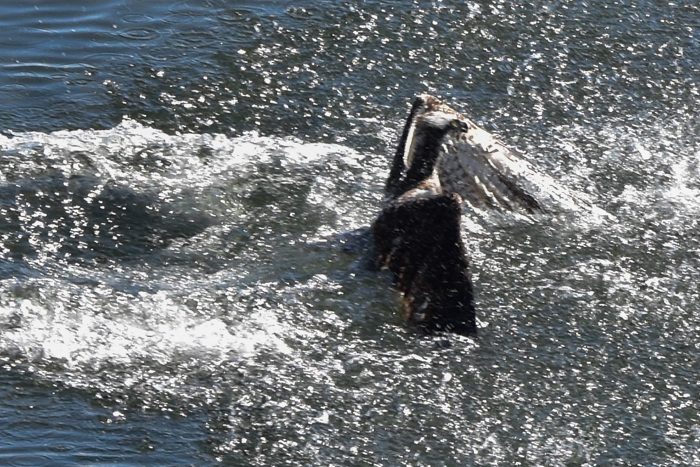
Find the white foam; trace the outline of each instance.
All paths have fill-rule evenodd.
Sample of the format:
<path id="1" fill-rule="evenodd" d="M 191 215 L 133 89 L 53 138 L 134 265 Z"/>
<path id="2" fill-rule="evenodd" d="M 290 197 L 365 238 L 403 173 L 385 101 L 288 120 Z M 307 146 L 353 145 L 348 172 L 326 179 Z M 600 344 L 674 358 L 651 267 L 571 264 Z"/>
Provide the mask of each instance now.
<path id="1" fill-rule="evenodd" d="M 220 361 L 232 358 L 247 358 L 257 353 L 260 348 L 285 354 L 291 352 L 281 337 L 287 332 L 273 312 L 266 308 L 254 311 L 233 328 L 216 316 L 216 309 L 209 315 L 197 314 L 163 290 L 154 294 L 141 293 L 136 296 L 118 295 L 106 289 L 104 293 L 111 296 L 107 301 L 101 300 L 99 294 L 85 296 L 80 307 L 67 307 L 68 294 L 60 292 L 49 300 L 26 298 L 0 308 L 0 323 L 6 328 L 0 337 L 3 349 L 15 353 L 32 362 L 59 363 L 66 368 L 98 368 L 106 363 L 127 366 L 143 360 L 156 361 L 164 365 L 179 359 L 205 356 L 212 361 Z M 45 280 L 34 286 L 44 286 L 46 295 L 49 287 L 62 287 L 56 280 Z"/>
<path id="2" fill-rule="evenodd" d="M 284 166 L 309 164 L 333 157 L 342 157 L 348 160 L 357 160 L 360 156 L 349 148 L 339 145 L 320 143 L 309 143 L 293 138 L 264 137 L 253 131 L 238 137 L 229 137 L 219 134 L 179 134 L 171 135 L 126 118 L 117 127 L 106 130 L 66 130 L 49 133 L 34 132 L 18 133 L 10 137 L 0 136 L 0 150 L 7 153 L 2 157 L 9 158 L 13 152 L 31 160 L 26 165 L 28 171 L 41 169 L 59 171 L 66 176 L 83 174 L 88 172 L 109 180 L 127 182 L 131 184 L 153 186 L 167 185 L 185 187 L 209 186 L 217 176 L 225 176 L 230 170 L 244 170 L 252 163 L 270 163 L 277 160 Z M 140 159 L 155 158 L 156 168 L 145 170 L 134 170 Z"/>
<path id="3" fill-rule="evenodd" d="M 193 260 L 192 269 L 184 272 L 163 266 L 162 270 L 141 269 L 138 262 L 93 269 L 61 263 L 57 253 L 61 243 L 54 242 L 53 227 L 42 220 L 40 212 L 19 220 L 21 228 L 29 232 L 36 255 L 27 259 L 30 269 L 39 271 L 37 277 L 11 279 L 0 284 L 0 351 L 41 366 L 58 365 L 65 370 L 97 370 L 107 364 L 129 368 L 144 360 L 177 366 L 178 361 L 203 357 L 210 363 L 252 358 L 262 351 L 288 355 L 291 351 L 284 338 L 296 332 L 283 320 L 285 311 L 263 303 L 250 305 L 244 291 L 259 291 L 269 286 L 254 281 L 243 284 L 241 280 L 257 273 L 246 268 L 256 263 L 252 257 L 242 269 L 228 268 L 217 274 L 200 277 Z M 231 229 L 248 222 L 245 212 L 233 208 L 225 196 L 206 198 L 208 191 L 217 190 L 234 199 L 238 188 L 229 186 L 233 178 L 245 181 L 263 167 L 282 167 L 282 182 L 294 183 L 292 171 L 310 174 L 304 209 L 335 211 L 337 218 L 333 225 L 323 224 L 318 231 L 332 233 L 362 225 L 373 213 L 363 203 L 375 194 L 367 189 L 378 175 L 363 171 L 363 155 L 345 146 L 265 136 L 251 132 L 235 138 L 223 135 L 169 134 L 127 119 L 113 129 L 17 133 L 10 137 L 0 136 L 0 184 L 35 183 L 42 177 L 59 175 L 67 180 L 74 176 L 89 176 L 97 179 L 91 193 L 97 194 L 109 183 L 121 184 L 136 192 L 155 192 L 159 199 L 190 203 L 185 209 L 213 209 L 211 202 L 226 205 L 216 224 L 196 237 L 172 243 L 175 249 L 189 243 L 196 254 L 217 256 Z M 228 290 L 236 290 L 226 313 L 215 297 Z M 340 179 L 354 191 L 348 196 L 337 193 Z M 186 293 L 201 298 L 198 308 L 189 306 Z M 149 291 L 133 292 L 133 284 Z"/>

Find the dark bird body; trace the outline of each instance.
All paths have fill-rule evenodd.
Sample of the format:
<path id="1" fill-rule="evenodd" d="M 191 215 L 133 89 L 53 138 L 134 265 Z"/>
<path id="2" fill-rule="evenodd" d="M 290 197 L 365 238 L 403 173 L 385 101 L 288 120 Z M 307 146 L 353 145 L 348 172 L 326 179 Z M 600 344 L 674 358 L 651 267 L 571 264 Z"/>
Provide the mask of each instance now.
<path id="1" fill-rule="evenodd" d="M 471 278 L 467 254 L 461 236 L 460 227 L 463 207 L 461 197 L 455 193 L 443 193 L 438 177 L 437 170 L 442 144 L 469 129 L 460 119 L 459 115 L 430 96 L 419 96 L 415 102 L 401 138 L 386 187 L 387 203 L 372 226 L 375 266 L 389 270 L 394 274 L 396 287 L 403 295 L 402 303 L 405 317 L 409 323 L 426 332 L 444 331 L 467 335 L 475 335 L 477 331 Z"/>
<path id="2" fill-rule="evenodd" d="M 400 199 L 389 203 L 376 220 L 373 227 L 375 258 L 378 266 L 389 269 L 395 275 L 395 286 L 403 295 L 402 305 L 406 321 L 427 332 L 446 331 L 466 335 L 476 335 L 476 325 L 472 285 L 466 251 L 461 238 L 459 224 L 463 207 L 459 194 L 438 194 L 431 196 L 413 199 Z"/>

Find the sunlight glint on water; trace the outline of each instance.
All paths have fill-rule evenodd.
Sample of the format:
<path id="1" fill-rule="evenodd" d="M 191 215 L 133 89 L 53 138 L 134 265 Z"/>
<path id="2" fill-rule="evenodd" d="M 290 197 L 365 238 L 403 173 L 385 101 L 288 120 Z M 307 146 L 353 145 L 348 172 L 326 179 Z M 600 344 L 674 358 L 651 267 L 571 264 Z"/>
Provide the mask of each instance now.
<path id="1" fill-rule="evenodd" d="M 0 465 L 383 465 L 390 466 L 619 465 L 687 466 L 700 463 L 698 360 L 700 356 L 698 208 L 698 9 L 692 3 L 543 1 L 329 2 L 104 2 L 1 5 L 0 108 Z M 522 153 L 538 168 L 610 214 L 610 218 L 584 212 L 537 218 L 468 210 L 463 224 L 477 291 L 479 338 L 417 336 L 403 324 L 389 277 L 366 270 L 354 230 L 369 225 L 379 209 L 389 160 L 413 94 L 426 91 L 435 93 Z"/>

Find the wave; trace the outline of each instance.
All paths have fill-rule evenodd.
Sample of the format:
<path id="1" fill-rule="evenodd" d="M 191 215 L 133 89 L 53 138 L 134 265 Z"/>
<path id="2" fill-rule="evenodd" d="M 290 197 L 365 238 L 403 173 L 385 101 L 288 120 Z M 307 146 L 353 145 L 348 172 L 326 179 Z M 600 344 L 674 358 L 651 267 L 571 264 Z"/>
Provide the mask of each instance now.
<path id="1" fill-rule="evenodd" d="M 168 246 L 174 238 L 190 238 L 223 218 L 240 217 L 246 207 L 283 206 L 293 197 L 300 204 L 322 206 L 347 218 L 354 216 L 338 197 L 328 195 L 343 179 L 351 183 L 366 177 L 359 168 L 359 154 L 341 146 L 304 143 L 298 140 L 263 137 L 253 133 L 233 139 L 220 135 L 169 135 L 127 119 L 122 124 L 110 130 L 85 130 L 19 134 L 12 137 L 0 137 L 0 200 L 3 218 L 0 228 L 6 256 L 21 258 L 38 254 L 38 250 L 51 251 L 60 256 L 74 258 L 109 258 L 148 252 Z"/>
<path id="2" fill-rule="evenodd" d="M 357 257 L 326 245 L 328 236 L 370 225 L 380 205 L 390 155 L 363 154 L 345 146 L 247 134 L 239 137 L 199 134 L 167 134 L 127 119 L 115 129 L 22 133 L 0 139 L 0 358 L 34 368 L 47 378 L 82 387 L 119 388 L 142 385 L 154 394 L 164 392 L 182 395 L 207 392 L 196 375 L 259 360 L 296 361 L 314 354 L 319 342 L 331 341 L 341 345 L 375 339 L 401 339 L 402 322 L 393 311 L 395 302 L 387 283 L 352 266 Z M 621 289 L 618 269 L 626 271 L 613 257 L 595 255 L 641 247 L 660 254 L 694 232 L 699 177 L 692 150 L 657 152 L 658 136 L 561 126 L 548 135 L 549 151 L 564 155 L 549 167 L 552 175 L 574 191 L 580 190 L 615 217 L 604 225 L 593 222 L 567 227 L 563 217 L 533 219 L 474 210 L 465 216 L 466 243 L 472 256 L 480 306 L 493 334 L 509 327 L 498 314 L 524 304 L 524 296 L 572 287 L 575 303 L 590 284 L 586 264 L 601 270 L 602 285 L 613 294 L 636 297 L 636 281 Z M 619 312 L 635 320 L 634 299 Z M 654 285 L 655 275 L 643 271 L 634 275 Z M 537 153 L 526 145 L 523 154 Z"/>
<path id="3" fill-rule="evenodd" d="M 284 319 L 309 310 L 297 300 L 305 293 L 324 293 L 317 273 L 326 269 L 335 252 L 317 246 L 315 241 L 332 233 L 369 224 L 381 195 L 378 174 L 367 170 L 363 155 L 347 147 L 249 134 L 233 138 L 221 135 L 167 134 L 127 119 L 114 129 L 24 133 L 0 138 L 0 291 L 0 355 L 44 370 L 48 377 L 56 377 L 74 385 L 104 384 L 93 381 L 94 375 L 140 373 L 145 366 L 186 370 L 198 358 L 213 366 L 225 361 L 252 358 L 260 352 L 284 355 L 290 351 L 285 339 L 304 329 Z M 325 278 L 328 287 L 349 277 L 349 259 L 340 258 L 334 278 Z M 175 390 L 179 383 L 173 381 L 168 390 Z"/>

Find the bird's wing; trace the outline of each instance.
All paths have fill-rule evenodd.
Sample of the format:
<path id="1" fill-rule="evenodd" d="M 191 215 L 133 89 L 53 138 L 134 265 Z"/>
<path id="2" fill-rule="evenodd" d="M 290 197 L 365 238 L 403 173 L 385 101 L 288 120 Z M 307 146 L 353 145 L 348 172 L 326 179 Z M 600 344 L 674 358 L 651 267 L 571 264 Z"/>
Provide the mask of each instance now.
<path id="1" fill-rule="evenodd" d="M 586 203 L 574 196 L 552 178 L 540 173 L 517 152 L 508 148 L 488 132 L 466 119 L 469 123 L 469 131 L 453 138 L 449 138 L 443 146 L 443 151 L 439 167 L 439 175 L 443 190 L 460 194 L 465 201 L 476 207 L 484 207 L 497 208 L 509 211 L 522 210 L 529 213 L 540 212 L 575 211 Z"/>

